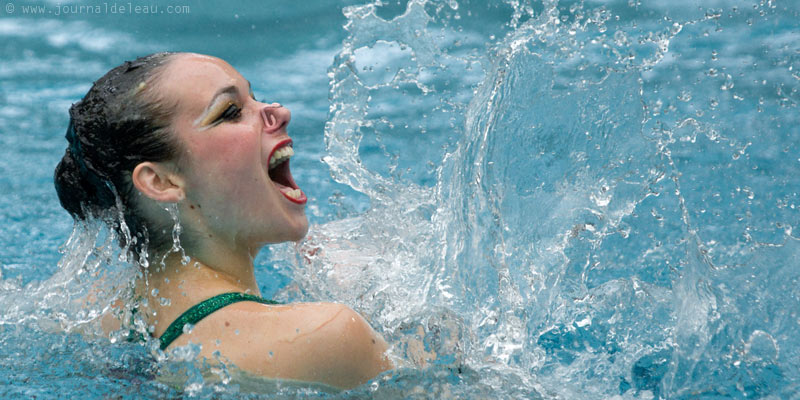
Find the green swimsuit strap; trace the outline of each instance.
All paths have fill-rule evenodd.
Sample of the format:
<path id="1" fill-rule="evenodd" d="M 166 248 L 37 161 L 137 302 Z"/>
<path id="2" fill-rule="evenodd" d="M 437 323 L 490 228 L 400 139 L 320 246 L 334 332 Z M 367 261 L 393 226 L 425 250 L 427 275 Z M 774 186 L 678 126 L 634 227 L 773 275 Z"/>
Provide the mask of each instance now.
<path id="1" fill-rule="evenodd" d="M 251 301 L 264 304 L 275 305 L 280 303 L 272 300 L 268 300 L 258 296 L 250 294 L 237 292 L 231 292 L 214 296 L 195 305 L 183 313 L 174 321 L 169 326 L 160 338 L 160 346 L 161 350 L 165 349 L 176 339 L 184 333 L 184 328 L 186 324 L 194 325 L 209 315 L 222 308 L 235 303 L 243 301 Z"/>

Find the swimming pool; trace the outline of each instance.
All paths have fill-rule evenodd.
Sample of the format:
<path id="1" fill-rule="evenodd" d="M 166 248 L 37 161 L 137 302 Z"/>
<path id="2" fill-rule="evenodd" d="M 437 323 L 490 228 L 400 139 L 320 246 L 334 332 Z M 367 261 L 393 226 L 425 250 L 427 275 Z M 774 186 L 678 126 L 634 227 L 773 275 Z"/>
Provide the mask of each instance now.
<path id="1" fill-rule="evenodd" d="M 304 243 L 271 247 L 258 258 L 258 274 L 263 293 L 286 301 L 327 300 L 343 302 L 362 312 L 392 345 L 402 368 L 341 397 L 424 398 L 800 398 L 800 268 L 800 186 L 796 177 L 800 168 L 800 6 L 781 1 L 554 1 L 402 1 L 367 3 L 361 1 L 245 2 L 154 14 L 114 13 L 39 2 L 45 13 L 35 15 L 20 2 L 8 2 L 0 15 L 0 144 L 0 365 L 1 397 L 46 398 L 82 392 L 91 397 L 241 397 L 331 396 L 313 389 L 242 382 L 219 368 L 207 374 L 185 363 L 162 364 L 149 348 L 79 333 L 93 315 L 80 305 L 81 295 L 99 281 L 112 297 L 132 271 L 90 228 L 73 233 L 72 221 L 58 204 L 52 184 L 52 170 L 64 151 L 67 110 L 107 69 L 135 56 L 162 50 L 196 51 L 225 58 L 251 81 L 258 98 L 280 101 L 293 111 L 294 176 L 310 197 L 308 213 L 314 226 Z"/>

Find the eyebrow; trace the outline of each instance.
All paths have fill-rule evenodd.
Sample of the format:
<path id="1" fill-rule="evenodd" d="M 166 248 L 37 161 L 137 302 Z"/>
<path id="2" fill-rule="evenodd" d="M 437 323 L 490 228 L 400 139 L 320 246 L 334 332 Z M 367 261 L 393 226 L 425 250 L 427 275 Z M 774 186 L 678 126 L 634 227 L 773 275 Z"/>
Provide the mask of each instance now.
<path id="1" fill-rule="evenodd" d="M 232 85 L 223 88 L 216 92 L 212 99 L 212 100 L 209 105 L 212 105 L 216 103 L 217 98 L 224 94 L 231 95 L 237 95 L 239 94 L 238 89 L 236 86 Z"/>

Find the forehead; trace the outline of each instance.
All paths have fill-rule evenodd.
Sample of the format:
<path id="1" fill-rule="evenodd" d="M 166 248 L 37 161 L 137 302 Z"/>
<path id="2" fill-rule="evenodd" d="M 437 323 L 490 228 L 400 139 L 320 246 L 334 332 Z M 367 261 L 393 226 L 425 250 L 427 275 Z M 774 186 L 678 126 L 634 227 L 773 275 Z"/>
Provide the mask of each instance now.
<path id="1" fill-rule="evenodd" d="M 181 54 L 169 62 L 159 78 L 158 85 L 161 96 L 170 103 L 177 105 L 177 114 L 188 113 L 196 114 L 203 111 L 208 105 L 215 93 L 220 89 L 232 85 L 241 87 L 241 85 L 247 86 L 246 80 L 231 66 L 226 62 L 215 57 L 193 54 Z"/>

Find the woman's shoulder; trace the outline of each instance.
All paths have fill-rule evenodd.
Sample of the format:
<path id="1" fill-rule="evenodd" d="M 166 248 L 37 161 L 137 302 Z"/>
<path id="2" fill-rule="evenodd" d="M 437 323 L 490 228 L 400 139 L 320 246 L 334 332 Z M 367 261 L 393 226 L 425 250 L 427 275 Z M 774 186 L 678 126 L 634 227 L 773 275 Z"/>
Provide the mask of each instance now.
<path id="1" fill-rule="evenodd" d="M 201 356 L 214 360 L 217 352 L 224 362 L 233 364 L 245 371 L 275 378 L 321 382 L 341 388 L 355 387 L 392 366 L 385 356 L 387 345 L 358 313 L 345 305 L 334 303 L 303 303 L 283 305 L 268 305 L 247 301 L 229 305 L 213 313 L 196 324 L 191 331 L 180 336 L 170 347 L 182 346 L 190 342 L 201 345 Z"/>

